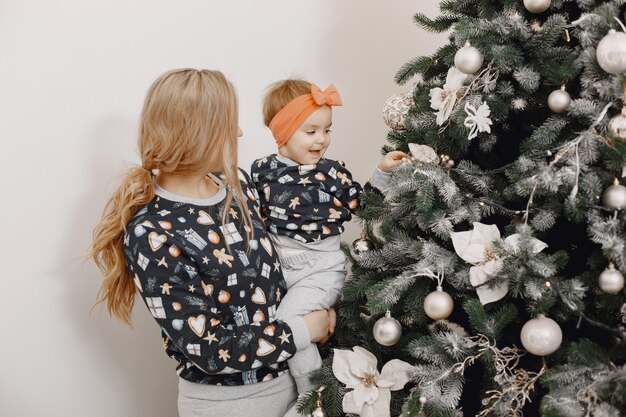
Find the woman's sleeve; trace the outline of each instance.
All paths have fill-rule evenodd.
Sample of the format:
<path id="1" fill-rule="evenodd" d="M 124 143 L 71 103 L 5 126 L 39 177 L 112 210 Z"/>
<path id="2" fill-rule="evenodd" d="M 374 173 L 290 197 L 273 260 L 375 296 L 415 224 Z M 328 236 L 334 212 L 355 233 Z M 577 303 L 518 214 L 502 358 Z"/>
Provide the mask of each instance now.
<path id="1" fill-rule="evenodd" d="M 127 236 L 126 261 L 142 299 L 158 324 L 177 348 L 194 364 L 207 373 L 227 372 L 231 369 L 244 371 L 284 361 L 292 356 L 296 350 L 291 328 L 285 322 L 264 320 L 245 325 L 225 324 L 221 322 L 219 311 L 226 311 L 231 315 L 244 314 L 228 304 L 227 293 L 223 293 L 214 285 L 227 277 L 208 277 L 200 275 L 194 259 L 176 246 L 175 237 L 159 227 L 147 230 L 142 236 Z"/>

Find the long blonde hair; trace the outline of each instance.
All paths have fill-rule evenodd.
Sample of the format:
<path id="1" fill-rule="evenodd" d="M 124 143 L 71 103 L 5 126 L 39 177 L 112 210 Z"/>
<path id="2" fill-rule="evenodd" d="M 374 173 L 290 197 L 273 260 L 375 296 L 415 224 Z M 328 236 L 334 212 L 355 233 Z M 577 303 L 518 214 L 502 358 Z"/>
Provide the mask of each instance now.
<path id="1" fill-rule="evenodd" d="M 109 313 L 130 326 L 130 317 L 135 298 L 134 282 L 125 265 L 124 250 L 125 227 L 132 217 L 154 197 L 155 189 L 151 171 L 157 169 L 164 173 L 175 173 L 179 175 L 193 175 L 207 170 L 207 163 L 213 155 L 221 155 L 221 168 L 228 191 L 221 220 L 227 222 L 229 208 L 234 199 L 241 209 L 249 241 L 252 237 L 252 222 L 239 180 L 237 163 L 238 121 L 238 103 L 235 89 L 220 71 L 188 69 L 177 69 L 163 74 L 152 84 L 146 95 L 140 119 L 138 143 L 142 166 L 130 168 L 119 187 L 105 206 L 101 220 L 95 229 L 89 255 L 105 276 L 95 304 L 106 302 Z"/>

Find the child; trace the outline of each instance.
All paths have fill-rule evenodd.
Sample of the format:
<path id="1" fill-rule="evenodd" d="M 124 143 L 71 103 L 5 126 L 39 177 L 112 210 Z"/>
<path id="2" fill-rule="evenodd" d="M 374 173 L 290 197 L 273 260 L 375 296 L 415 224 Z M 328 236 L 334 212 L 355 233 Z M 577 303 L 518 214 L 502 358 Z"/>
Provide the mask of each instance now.
<path id="1" fill-rule="evenodd" d="M 330 143 L 330 129 L 332 122 L 332 106 L 342 106 L 341 96 L 332 84 L 325 92 L 315 85 L 301 80 L 285 80 L 271 86 L 264 100 L 264 123 L 270 128 L 278 146 L 278 153 L 256 160 L 251 167 L 252 179 L 260 193 L 260 201 L 265 221 L 280 258 L 288 291 L 277 312 L 277 317 L 287 321 L 290 317 L 332 307 L 340 296 L 345 278 L 345 257 L 340 248 L 340 236 L 343 231 L 342 223 L 351 219 L 351 215 L 359 206 L 363 188 L 354 180 L 342 162 L 322 158 Z M 295 378 L 299 394 L 315 388 L 309 383 L 308 374 L 321 366 L 321 359 L 314 343 L 300 350 L 288 361 L 290 371 Z M 368 184 L 383 191 L 388 187 L 391 169 L 400 164 L 406 153 L 395 151 L 383 157 Z"/>

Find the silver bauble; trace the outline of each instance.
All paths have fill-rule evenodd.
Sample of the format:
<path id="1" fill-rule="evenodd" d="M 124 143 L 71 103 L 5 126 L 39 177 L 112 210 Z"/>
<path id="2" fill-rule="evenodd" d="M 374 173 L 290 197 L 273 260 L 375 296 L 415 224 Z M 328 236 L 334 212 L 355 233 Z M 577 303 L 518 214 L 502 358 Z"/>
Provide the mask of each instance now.
<path id="1" fill-rule="evenodd" d="M 548 106 L 553 112 L 557 113 L 561 113 L 568 109 L 568 108 L 571 103 L 571 98 L 569 94 L 563 89 L 561 89 L 552 91 L 548 98 Z"/>
<path id="2" fill-rule="evenodd" d="M 375 249 L 375 246 L 373 242 L 365 237 L 365 235 L 363 235 L 358 239 L 352 242 L 351 249 L 351 253 L 353 257 L 359 256 L 361 254 Z"/>
<path id="3" fill-rule="evenodd" d="M 549 355 L 558 350 L 561 344 L 563 335 L 560 326 L 553 320 L 540 314 L 537 318 L 532 319 L 525 323 L 521 330 L 521 341 L 525 349 L 532 354 L 539 356 L 544 356 Z"/>
<path id="4" fill-rule="evenodd" d="M 323 409 L 322 407 L 318 406 L 319 407 L 315 408 L 311 415 L 313 417 L 327 417 L 327 415 Z"/>
<path id="5" fill-rule="evenodd" d="M 400 323 L 390 315 L 388 311 L 385 316 L 379 319 L 375 324 L 373 330 L 373 336 L 378 343 L 384 346 L 391 346 L 396 344 L 400 340 L 402 333 L 402 328 Z"/>
<path id="6" fill-rule="evenodd" d="M 407 114 L 414 103 L 411 93 L 400 93 L 392 96 L 385 101 L 382 114 L 383 120 L 387 126 L 388 126 L 392 129 L 401 131 L 406 128 L 405 123 Z"/>
<path id="7" fill-rule="evenodd" d="M 538 14 L 543 12 L 547 10 L 550 6 L 551 2 L 551 0 L 524 0 L 523 3 L 525 7 L 529 12 Z"/>
<path id="8" fill-rule="evenodd" d="M 611 74 L 620 74 L 626 71 L 626 33 L 614 31 L 612 28 L 607 35 L 599 42 L 596 51 L 596 58 L 601 68 L 605 71 Z"/>
<path id="9" fill-rule="evenodd" d="M 457 69 L 463 73 L 468 74 L 472 74 L 478 71 L 482 67 L 483 61 L 483 56 L 479 50 L 471 45 L 468 41 L 464 46 L 456 52 L 454 59 L 454 64 Z"/>
<path id="10" fill-rule="evenodd" d="M 616 270 L 612 263 L 600 274 L 598 282 L 600 288 L 604 293 L 611 294 L 616 294 L 620 292 L 624 287 L 625 281 L 624 277 L 620 271 Z"/>
<path id="11" fill-rule="evenodd" d="M 608 187 L 604 192 L 602 196 L 602 203 L 606 208 L 616 210 L 620 210 L 626 208 L 626 188 L 620 184 L 618 179 L 614 179 L 614 184 Z"/>
<path id="12" fill-rule="evenodd" d="M 626 108 L 623 108 L 621 113 L 615 116 L 609 121 L 608 126 L 609 137 L 622 142 L 626 142 Z"/>
<path id="13" fill-rule="evenodd" d="M 423 306 L 427 316 L 434 320 L 442 320 L 448 318 L 452 312 L 454 307 L 453 301 L 450 295 L 442 290 L 442 287 L 438 286 L 436 291 L 432 292 L 425 298 Z"/>

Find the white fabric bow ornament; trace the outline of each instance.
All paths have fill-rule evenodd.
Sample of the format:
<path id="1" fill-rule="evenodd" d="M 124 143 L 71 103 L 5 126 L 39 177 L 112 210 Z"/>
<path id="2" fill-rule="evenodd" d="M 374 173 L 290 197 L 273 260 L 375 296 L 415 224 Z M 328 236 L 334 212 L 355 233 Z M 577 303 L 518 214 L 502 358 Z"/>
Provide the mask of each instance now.
<path id="1" fill-rule="evenodd" d="M 502 268 L 504 260 L 496 253 L 495 242 L 501 240 L 500 232 L 496 225 L 487 225 L 477 222 L 473 222 L 474 229 L 470 231 L 451 233 L 452 242 L 457 255 L 467 262 L 473 265 L 470 269 L 470 282 L 475 287 L 480 301 L 483 305 L 497 301 L 503 298 L 508 293 L 508 279 L 499 284 L 492 287 L 485 283 L 493 278 Z M 512 234 L 504 240 L 504 247 L 509 251 L 515 253 L 519 251 L 521 234 Z M 536 254 L 546 248 L 547 244 L 535 238 L 531 238 L 532 252 Z"/>
<path id="2" fill-rule="evenodd" d="M 490 113 L 490 109 L 487 103 L 483 102 L 477 110 L 472 104 L 471 106 L 467 101 L 464 108 L 468 115 L 464 121 L 464 125 L 470 129 L 468 140 L 475 138 L 479 132 L 484 132 L 491 133 L 491 128 L 492 122 L 489 117 Z"/>
<path id="3" fill-rule="evenodd" d="M 353 391 L 345 393 L 342 403 L 343 412 L 357 414 L 363 417 L 390 417 L 390 402 L 391 396 L 390 391 L 401 390 L 410 378 L 412 365 L 398 359 L 394 359 L 386 363 L 379 374 L 377 367 L 377 359 L 372 353 L 356 345 L 352 351 L 334 349 L 334 354 L 332 366 L 333 372 L 337 379 Z"/>
<path id="4" fill-rule="evenodd" d="M 456 103 L 459 90 L 463 87 L 463 83 L 467 76 L 468 75 L 461 72 L 453 66 L 448 71 L 446 81 L 443 87 L 443 89 L 438 87 L 430 90 L 430 94 L 431 98 L 430 103 L 432 109 L 437 110 L 436 117 L 437 125 L 441 126 L 449 117 Z"/>

